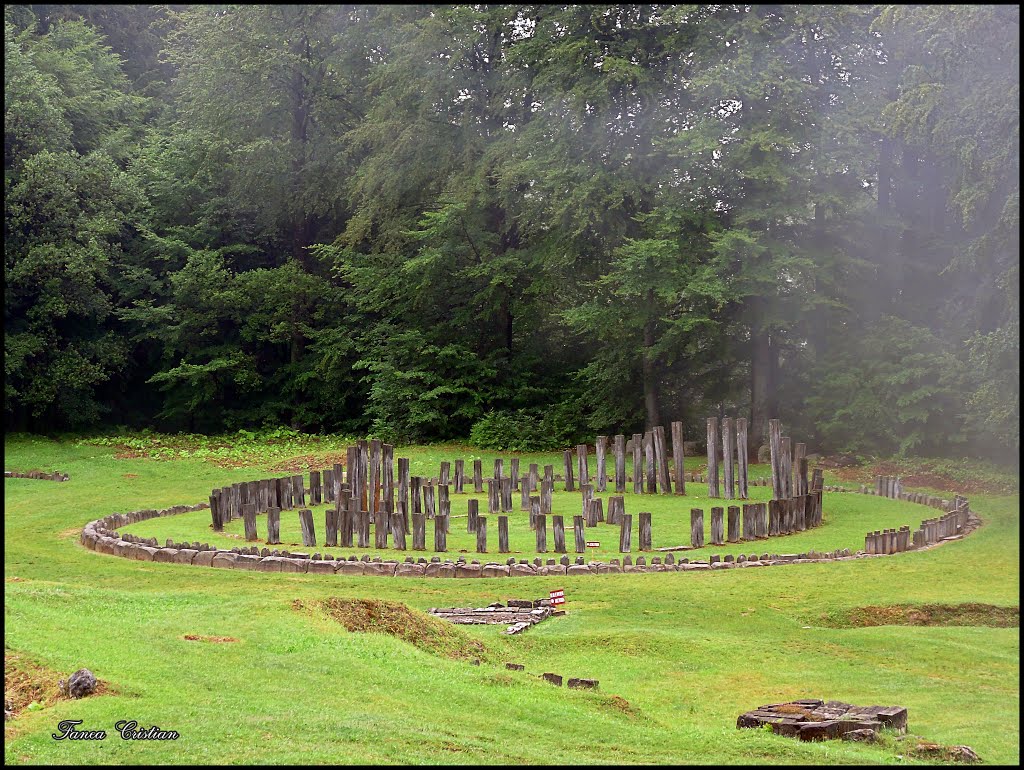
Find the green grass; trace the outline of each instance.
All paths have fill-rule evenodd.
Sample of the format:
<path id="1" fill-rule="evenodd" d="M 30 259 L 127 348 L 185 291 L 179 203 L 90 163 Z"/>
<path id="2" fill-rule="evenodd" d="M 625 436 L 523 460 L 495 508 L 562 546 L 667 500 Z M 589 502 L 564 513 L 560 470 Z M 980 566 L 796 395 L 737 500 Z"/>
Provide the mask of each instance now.
<path id="1" fill-rule="evenodd" d="M 5 761 L 11 763 L 826 763 L 905 764 L 898 744 L 803 743 L 754 730 L 735 730 L 736 715 L 757 705 L 800 696 L 908 706 L 911 732 L 943 744 L 970 744 L 988 764 L 1019 761 L 1019 629 L 982 626 L 830 628 L 825 619 L 863 605 L 984 603 L 1016 607 L 1019 593 L 1019 496 L 971 497 L 985 524 L 967 539 L 924 552 L 844 563 L 716 572 L 477 580 L 407 579 L 256 573 L 129 561 L 88 551 L 76 542 L 81 525 L 111 512 L 205 501 L 211 487 L 269 475 L 265 464 L 230 471 L 191 457 L 169 461 L 113 459 L 114 449 L 20 436 L 5 442 L 7 469 L 54 468 L 70 473 L 72 481 L 5 480 L 5 645 L 64 675 L 86 665 L 118 692 L 25 713 L 5 727 Z M 294 609 L 294 599 L 308 604 L 334 596 L 399 601 L 417 609 L 543 596 L 553 587 L 566 588 L 568 614 L 509 638 L 496 626 L 462 630 L 488 648 L 480 667 L 426 652 L 387 634 L 351 633 L 324 614 Z M 818 530 L 738 548 L 731 553 L 860 547 L 866 530 L 920 522 L 928 508 L 854 494 L 825 494 L 826 524 Z M 627 512 L 653 511 L 655 546 L 687 543 L 690 507 L 709 507 L 705 488 L 695 485 L 686 499 L 627 495 Z M 153 535 L 215 542 L 206 511 L 136 525 L 179 528 Z M 113 723 L 125 717 L 182 733 L 178 742 L 127 743 L 113 734 Z M 601 680 L 599 692 L 569 691 L 487 661 L 518 661 L 535 675 L 546 671 Z M 106 728 L 112 735 L 103 743 L 54 741 L 50 736 L 61 719 L 83 719 L 83 728 Z M 438 461 L 458 457 L 451 447 L 420 447 L 395 453 L 413 458 L 413 473 L 435 472 Z M 555 491 L 555 512 L 575 513 L 580 497 Z M 516 512 L 512 545 L 528 546 L 525 514 Z M 234 637 L 237 643 L 185 642 L 185 634 Z M 298 535 L 295 511 L 283 515 L 283 535 Z M 456 523 L 448 548 L 472 547 Z M 561 456 L 539 455 L 536 460 L 561 466 Z M 603 546 L 614 529 L 601 524 Z M 452 510 L 465 512 L 457 496 Z"/>

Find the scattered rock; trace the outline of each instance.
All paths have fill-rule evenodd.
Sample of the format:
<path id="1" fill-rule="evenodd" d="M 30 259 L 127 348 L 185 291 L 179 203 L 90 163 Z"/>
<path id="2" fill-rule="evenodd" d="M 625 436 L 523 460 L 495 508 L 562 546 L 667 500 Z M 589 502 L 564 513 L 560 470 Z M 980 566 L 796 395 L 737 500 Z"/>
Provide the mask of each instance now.
<path id="1" fill-rule="evenodd" d="M 97 680 L 90 670 L 83 668 L 72 674 L 67 683 L 67 692 L 70 697 L 76 699 L 88 696 L 94 692 L 98 684 Z"/>

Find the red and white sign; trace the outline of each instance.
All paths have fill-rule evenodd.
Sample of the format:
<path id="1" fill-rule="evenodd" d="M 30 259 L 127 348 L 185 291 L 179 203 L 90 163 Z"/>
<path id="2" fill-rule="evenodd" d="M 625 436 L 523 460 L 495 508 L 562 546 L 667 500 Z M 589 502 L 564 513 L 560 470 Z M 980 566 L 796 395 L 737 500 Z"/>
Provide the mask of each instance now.
<path id="1" fill-rule="evenodd" d="M 600 542 L 598 541 L 586 541 L 586 547 L 595 548 L 600 547 Z"/>
<path id="2" fill-rule="evenodd" d="M 557 606 L 565 603 L 564 593 L 564 589 L 557 589 L 549 592 L 550 601 L 552 606 Z"/>

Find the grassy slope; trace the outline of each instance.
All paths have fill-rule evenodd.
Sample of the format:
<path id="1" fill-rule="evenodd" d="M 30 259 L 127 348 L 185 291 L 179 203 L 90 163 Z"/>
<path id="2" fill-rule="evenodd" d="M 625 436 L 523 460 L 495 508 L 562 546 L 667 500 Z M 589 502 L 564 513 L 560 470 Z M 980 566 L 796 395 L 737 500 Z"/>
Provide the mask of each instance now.
<path id="1" fill-rule="evenodd" d="M 37 440 L 5 443 L 7 468 L 56 468 L 71 474 L 72 481 L 5 480 L 5 645 L 65 674 L 85 665 L 121 692 L 27 713 L 6 728 L 5 761 L 46 763 L 145 762 L 523 762 L 866 763 L 897 762 L 898 749 L 833 742 L 807 744 L 734 726 L 737 714 L 759 704 L 803 695 L 909 707 L 911 731 L 941 743 L 971 745 L 988 762 L 1013 763 L 1019 759 L 1019 629 L 890 627 L 831 629 L 815 624 L 824 613 L 860 605 L 912 602 L 1019 602 L 1018 496 L 972 499 L 986 524 L 967 540 L 918 554 L 838 564 L 721 572 L 456 581 L 273 575 L 132 562 L 87 551 L 74 541 L 82 524 L 105 513 L 204 500 L 211 486 L 264 475 L 265 469 L 228 471 L 197 461 L 113 460 L 111 450 Z M 350 633 L 322 616 L 292 610 L 292 600 L 338 596 L 392 599 L 420 609 L 540 596 L 556 586 L 566 588 L 569 614 L 509 639 L 495 626 L 466 632 L 488 644 L 490 661 L 478 667 L 432 656 L 390 637 Z M 773 551 L 850 546 L 870 527 L 918 522 L 927 508 L 853 495 L 826 494 L 826 513 L 835 517 L 818 532 L 769 542 Z M 107 728 L 123 717 L 181 732 L 177 742 L 128 743 L 113 735 L 102 743 L 55 741 L 49 737 L 58 720 L 84 719 L 83 728 Z M 562 690 L 502 667 L 505 660 L 525 663 L 528 671 L 598 678 L 600 693 Z M 673 539 L 670 500 L 653 498 L 655 546 Z M 183 634 L 231 636 L 239 643 L 217 644 L 183 641 Z M 425 471 L 448 454 L 432 449 L 420 452 Z M 622 713 L 610 696 L 627 698 L 635 713 Z"/>

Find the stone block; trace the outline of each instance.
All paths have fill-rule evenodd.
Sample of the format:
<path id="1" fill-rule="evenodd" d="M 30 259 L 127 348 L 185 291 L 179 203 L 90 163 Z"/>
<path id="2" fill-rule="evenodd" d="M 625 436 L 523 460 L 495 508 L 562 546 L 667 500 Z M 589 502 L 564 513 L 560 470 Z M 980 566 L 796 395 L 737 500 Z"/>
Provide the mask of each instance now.
<path id="1" fill-rule="evenodd" d="M 174 563 L 185 564 L 191 565 L 195 557 L 199 552 L 199 551 L 192 549 L 179 549 L 173 560 Z"/>
<path id="2" fill-rule="evenodd" d="M 396 576 L 411 577 L 422 577 L 425 573 L 426 564 L 412 563 L 403 563 L 396 568 Z"/>
<path id="3" fill-rule="evenodd" d="M 234 553 L 222 551 L 216 552 L 212 561 L 211 566 L 217 568 L 232 568 L 238 555 Z"/>

